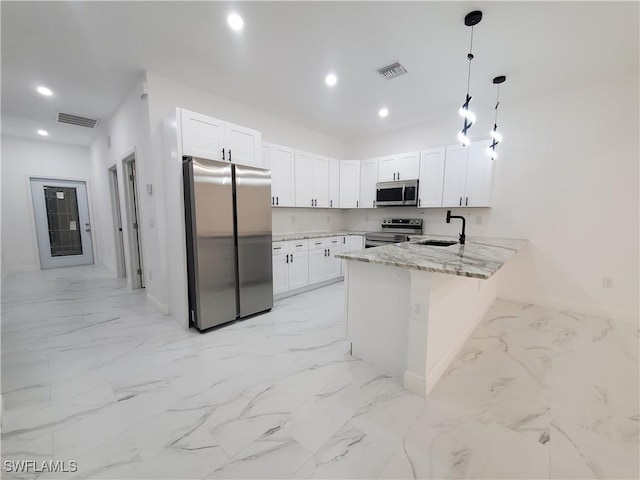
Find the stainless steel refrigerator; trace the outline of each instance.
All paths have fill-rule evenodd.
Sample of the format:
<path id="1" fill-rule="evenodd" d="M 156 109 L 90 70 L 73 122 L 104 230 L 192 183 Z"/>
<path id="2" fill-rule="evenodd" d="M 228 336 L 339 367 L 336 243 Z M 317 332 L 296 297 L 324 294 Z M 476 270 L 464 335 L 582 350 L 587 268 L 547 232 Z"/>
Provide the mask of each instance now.
<path id="1" fill-rule="evenodd" d="M 193 157 L 183 157 L 183 172 L 185 207 L 188 290 L 190 324 L 200 330 L 205 330 L 234 320 L 270 310 L 273 305 L 272 266 L 271 180 L 270 171 Z"/>

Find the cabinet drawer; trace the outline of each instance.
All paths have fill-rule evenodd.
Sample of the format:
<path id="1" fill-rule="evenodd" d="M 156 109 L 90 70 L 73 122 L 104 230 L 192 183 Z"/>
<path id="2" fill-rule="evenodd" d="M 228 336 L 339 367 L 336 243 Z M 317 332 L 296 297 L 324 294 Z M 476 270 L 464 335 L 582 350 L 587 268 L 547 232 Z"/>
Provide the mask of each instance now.
<path id="1" fill-rule="evenodd" d="M 322 249 L 326 248 L 330 245 L 329 240 L 330 237 L 321 237 L 317 238 L 310 238 L 309 241 L 308 248 L 309 250 Z"/>
<path id="2" fill-rule="evenodd" d="M 303 240 L 298 240 L 287 242 L 290 244 L 290 248 L 289 246 L 291 252 L 302 251 L 307 251 L 309 248 L 309 240 L 305 239 L 301 239 Z"/>
<path id="3" fill-rule="evenodd" d="M 272 245 L 272 255 L 276 255 L 280 254 L 287 253 L 286 246 L 287 248 L 286 242 L 273 242 Z"/>
<path id="4" fill-rule="evenodd" d="M 342 242 L 342 236 L 335 236 L 333 237 L 328 237 L 327 241 L 328 239 L 327 247 L 334 248 L 341 248 Z"/>

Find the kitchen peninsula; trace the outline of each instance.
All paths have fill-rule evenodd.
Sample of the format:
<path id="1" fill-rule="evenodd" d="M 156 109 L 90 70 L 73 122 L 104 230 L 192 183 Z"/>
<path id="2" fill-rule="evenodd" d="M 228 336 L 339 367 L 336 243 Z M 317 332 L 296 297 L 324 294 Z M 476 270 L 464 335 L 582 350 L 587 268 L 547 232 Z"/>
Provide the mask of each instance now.
<path id="1" fill-rule="evenodd" d="M 434 246 L 427 243 L 455 241 L 454 237 L 430 235 L 411 237 L 411 241 L 335 255 L 347 261 L 344 269 L 347 336 L 352 345 L 352 354 L 404 379 L 405 388 L 426 397 L 496 297 L 498 271 L 508 260 L 529 242 L 519 239 L 469 238 L 465 245 Z"/>

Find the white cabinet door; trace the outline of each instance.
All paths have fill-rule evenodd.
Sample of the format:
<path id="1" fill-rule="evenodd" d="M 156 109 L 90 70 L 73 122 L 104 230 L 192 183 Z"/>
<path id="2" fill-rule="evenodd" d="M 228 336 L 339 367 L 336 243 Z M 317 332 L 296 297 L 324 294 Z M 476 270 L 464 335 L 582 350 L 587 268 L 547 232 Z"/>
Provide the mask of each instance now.
<path id="1" fill-rule="evenodd" d="M 313 193 L 314 205 L 316 207 L 328 208 L 329 204 L 329 161 L 328 157 L 317 155 L 313 155 L 312 162 L 312 174 L 311 181 Z"/>
<path id="2" fill-rule="evenodd" d="M 375 208 L 376 190 L 376 185 L 378 177 L 378 159 L 372 159 L 370 160 L 365 160 L 361 162 L 361 170 L 360 195 L 359 208 Z"/>
<path id="3" fill-rule="evenodd" d="M 262 168 L 270 170 L 271 168 L 271 151 L 269 147 L 263 141 L 262 146 Z"/>
<path id="4" fill-rule="evenodd" d="M 341 276 L 341 259 L 335 257 L 335 254 L 342 252 L 339 244 L 338 246 L 330 248 L 329 249 L 328 255 L 325 260 L 326 264 L 326 280 L 336 278 Z"/>
<path id="5" fill-rule="evenodd" d="M 231 123 L 225 121 L 225 143 L 227 159 L 234 163 L 242 165 L 260 168 L 262 167 L 261 155 L 262 151 L 262 141 L 261 132 Z"/>
<path id="6" fill-rule="evenodd" d="M 396 180 L 397 175 L 398 171 L 398 165 L 397 156 L 393 155 L 378 158 L 378 182 L 392 181 Z"/>
<path id="7" fill-rule="evenodd" d="M 359 250 L 363 250 L 365 247 L 365 237 L 360 235 L 352 235 L 354 236 L 350 236 L 350 250 L 352 251 Z"/>
<path id="8" fill-rule="evenodd" d="M 309 253 L 306 251 L 297 251 L 290 254 L 290 260 L 288 265 L 289 269 L 289 289 L 291 290 L 307 286 L 309 283 Z"/>
<path id="9" fill-rule="evenodd" d="M 339 191 L 340 193 L 340 161 L 335 159 L 329 159 L 329 176 L 328 180 L 329 202 L 329 208 L 339 208 L 340 206 Z"/>
<path id="10" fill-rule="evenodd" d="M 442 206 L 445 207 L 455 207 L 462 206 L 465 194 L 466 182 L 467 158 L 467 147 L 463 147 L 459 145 L 446 147 L 446 154 Z"/>
<path id="11" fill-rule="evenodd" d="M 317 249 L 315 250 L 310 250 L 308 254 L 309 256 L 308 262 L 309 274 L 309 285 L 322 282 L 327 278 L 327 264 L 326 260 L 327 258 L 326 253 L 327 249 Z"/>
<path id="12" fill-rule="evenodd" d="M 401 154 L 397 156 L 397 171 L 396 180 L 414 180 L 419 178 L 420 160 L 420 152 L 418 151 Z"/>
<path id="13" fill-rule="evenodd" d="M 291 148 L 278 145 L 265 143 L 264 145 L 268 151 L 269 159 L 271 166 L 272 196 L 272 204 L 275 206 L 289 207 L 294 206 L 294 152 Z"/>
<path id="14" fill-rule="evenodd" d="M 223 121 L 194 112 L 185 109 L 181 109 L 182 151 L 184 155 L 206 158 L 212 160 L 223 160 L 222 155 L 222 150 L 224 147 L 225 130 Z M 225 155 L 225 160 L 229 159 Z"/>
<path id="15" fill-rule="evenodd" d="M 280 254 L 272 256 L 273 295 L 285 292 L 289 289 L 289 273 L 288 254 Z"/>
<path id="16" fill-rule="evenodd" d="M 494 162 L 486 151 L 491 141 L 472 142 L 468 148 L 468 154 L 466 180 L 466 188 L 465 197 L 463 200 L 463 206 L 478 207 L 485 207 L 490 205 L 493 166 Z"/>
<path id="17" fill-rule="evenodd" d="M 360 161 L 356 160 L 343 160 L 339 162 L 340 173 L 339 176 L 340 190 L 339 192 L 340 208 L 357 208 L 359 203 L 360 191 Z"/>
<path id="18" fill-rule="evenodd" d="M 418 207 L 426 208 L 433 207 L 442 207 L 443 188 L 445 165 L 445 147 L 421 151 L 419 189 Z"/>
<path id="19" fill-rule="evenodd" d="M 310 207 L 314 206 L 314 201 L 312 183 L 313 154 L 295 149 L 294 172 L 295 202 L 295 206 L 300 207 Z"/>

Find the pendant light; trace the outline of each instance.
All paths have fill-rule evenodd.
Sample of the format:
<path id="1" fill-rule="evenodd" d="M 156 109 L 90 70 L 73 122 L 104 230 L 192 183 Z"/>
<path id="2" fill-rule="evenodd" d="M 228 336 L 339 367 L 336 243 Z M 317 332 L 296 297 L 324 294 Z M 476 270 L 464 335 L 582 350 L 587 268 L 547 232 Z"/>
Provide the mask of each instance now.
<path id="1" fill-rule="evenodd" d="M 467 57 L 469 62 L 468 73 L 467 91 L 465 101 L 459 110 L 460 115 L 464 118 L 463 128 L 458 134 L 458 139 L 462 144 L 464 148 L 469 145 L 470 141 L 467 135 L 468 130 L 472 126 L 476 119 L 475 115 L 469 110 L 469 104 L 472 98 L 469 94 L 470 79 L 471 71 L 471 62 L 474 57 L 472 53 L 473 37 L 473 27 L 481 21 L 482 17 L 482 11 L 472 11 L 466 15 L 464 21 L 465 25 L 471 27 L 471 33 L 470 48 Z"/>
<path id="2" fill-rule="evenodd" d="M 490 134 L 492 139 L 492 143 L 488 148 L 488 153 L 493 161 L 497 158 L 496 147 L 498 143 L 502 141 L 502 136 L 498 133 L 497 128 L 498 108 L 500 103 L 499 100 L 499 96 L 500 84 L 504 83 L 507 77 L 503 75 L 502 76 L 498 76 L 493 79 L 493 84 L 497 85 L 497 93 L 495 109 L 495 114 L 494 125 L 492 130 Z"/>

